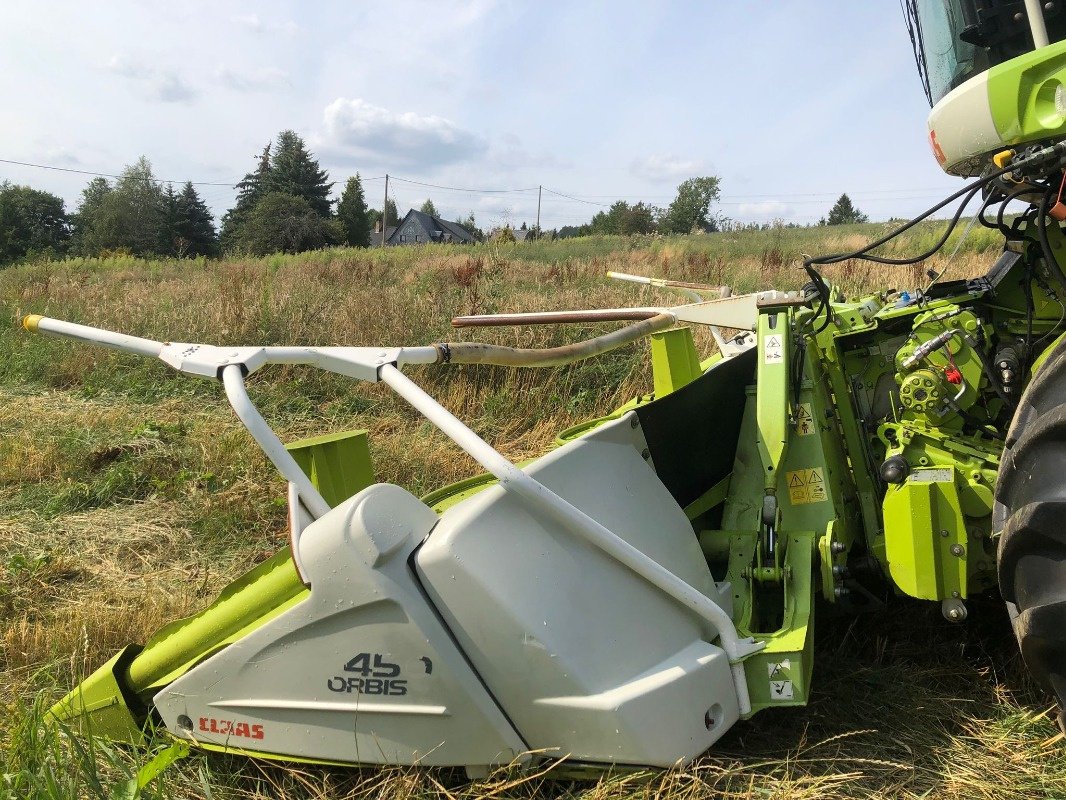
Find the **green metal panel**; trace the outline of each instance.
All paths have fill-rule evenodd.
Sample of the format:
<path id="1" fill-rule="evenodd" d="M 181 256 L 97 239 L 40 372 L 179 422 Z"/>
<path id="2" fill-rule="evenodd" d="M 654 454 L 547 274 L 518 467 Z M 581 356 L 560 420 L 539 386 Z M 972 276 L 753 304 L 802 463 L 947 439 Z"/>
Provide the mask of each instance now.
<path id="1" fill-rule="evenodd" d="M 884 501 L 886 552 L 892 580 L 906 594 L 920 599 L 935 600 L 967 596 L 967 531 L 955 482 L 955 468 L 949 465 L 916 470 L 904 484 L 890 487 Z"/>
<path id="2" fill-rule="evenodd" d="M 813 611 L 814 587 L 812 582 L 814 538 L 813 532 L 792 532 L 780 539 L 780 545 L 785 551 L 782 586 L 783 610 L 782 624 L 778 631 L 757 636 L 758 640 L 766 643 L 766 647 L 743 662 L 752 706 L 752 714 L 766 707 L 805 705 L 809 699 L 813 661 Z M 747 555 L 739 548 L 737 552 L 742 561 Z"/>
<path id="3" fill-rule="evenodd" d="M 653 373 L 654 392 L 657 399 L 678 389 L 694 380 L 703 373 L 690 328 L 686 327 L 679 327 L 652 334 L 650 339 Z"/>
<path id="4" fill-rule="evenodd" d="M 367 430 L 357 430 L 304 439 L 285 446 L 330 506 L 335 507 L 358 492 L 374 483 L 374 477 L 368 442 Z"/>
<path id="5" fill-rule="evenodd" d="M 758 444 L 764 475 L 764 483 L 767 489 L 773 490 L 776 485 L 777 472 L 787 445 L 787 433 L 789 414 L 788 383 L 790 355 L 790 328 L 791 315 L 787 310 L 760 314 L 758 323 L 757 398 L 757 426 Z"/>
<path id="6" fill-rule="evenodd" d="M 142 727 L 144 722 L 143 712 L 135 715 L 128 704 L 122 681 L 127 666 L 140 650 L 138 646 L 132 645 L 125 648 L 83 681 L 49 711 L 52 718 L 74 725 L 83 733 L 104 737 L 111 740 L 140 745 L 146 743 Z"/>
<path id="7" fill-rule="evenodd" d="M 128 671 L 128 687 L 138 693 L 170 682 L 209 653 L 239 637 L 247 630 L 254 629 L 304 597 L 308 592 L 295 570 L 288 546 L 225 588 L 216 601 L 199 614 L 169 624 L 154 635 L 142 652 L 131 664 Z"/>
<path id="8" fill-rule="evenodd" d="M 1066 134 L 1066 119 L 1058 98 L 1066 79 L 1066 42 L 1058 42 L 1007 61 L 988 70 L 988 99 L 994 125 L 1005 145 L 1041 140 Z"/>

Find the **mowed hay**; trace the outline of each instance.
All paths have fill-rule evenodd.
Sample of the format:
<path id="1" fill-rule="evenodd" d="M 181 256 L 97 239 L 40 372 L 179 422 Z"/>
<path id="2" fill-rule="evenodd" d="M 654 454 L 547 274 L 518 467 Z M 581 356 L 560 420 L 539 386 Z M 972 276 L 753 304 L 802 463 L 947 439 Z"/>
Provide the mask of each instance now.
<path id="1" fill-rule="evenodd" d="M 51 760 L 40 755 L 51 740 L 26 738 L 41 711 L 120 648 L 209 603 L 223 586 L 285 541 L 284 483 L 233 417 L 217 382 L 175 375 L 163 365 L 23 333 L 11 326 L 0 335 L 0 685 L 6 699 L 0 725 L 0 787 L 42 785 L 10 778 L 68 770 L 60 797 L 105 797 L 148 753 L 98 750 L 88 762 L 62 737 Z M 1045 695 L 1031 685 L 1017 655 L 1000 603 L 977 603 L 966 625 L 949 625 L 933 605 L 894 600 L 883 612 L 842 619 L 818 607 L 814 694 L 808 708 L 772 709 L 738 725 L 697 763 L 660 773 L 622 771 L 579 782 L 553 761 L 531 775 L 509 768 L 472 783 L 461 772 L 407 768 L 352 770 L 262 763 L 211 754 L 178 762 L 151 790 L 160 798 L 706 798 L 994 798 L 1066 796 L 1066 766 Z M 12 324 L 24 313 L 43 313 L 160 339 L 251 344 L 408 344 L 477 339 L 518 346 L 553 346 L 609 330 L 612 326 L 453 330 L 451 314 L 683 303 L 683 295 L 603 280 L 606 269 L 754 289 L 798 289 L 807 279 L 796 263 L 802 256 L 864 243 L 885 231 L 882 225 L 850 230 L 775 230 L 660 240 L 585 240 L 504 248 L 397 248 L 384 253 L 346 250 L 220 262 L 148 262 L 132 258 L 33 265 L 0 272 L 0 296 Z M 631 347 L 576 366 L 542 370 L 412 367 L 406 373 L 509 457 L 518 460 L 541 453 L 570 424 L 601 414 L 650 389 L 646 347 Z M 249 392 L 285 441 L 334 430 L 368 428 L 376 476 L 422 493 L 480 471 L 472 461 L 383 386 L 371 386 L 298 368 L 277 366 L 251 376 Z M 976 245 L 917 266 L 887 267 L 849 260 L 823 271 L 848 291 L 927 284 L 926 270 L 950 267 L 949 278 L 981 275 L 997 255 Z M 708 332 L 697 330 L 701 349 L 712 350 Z"/>

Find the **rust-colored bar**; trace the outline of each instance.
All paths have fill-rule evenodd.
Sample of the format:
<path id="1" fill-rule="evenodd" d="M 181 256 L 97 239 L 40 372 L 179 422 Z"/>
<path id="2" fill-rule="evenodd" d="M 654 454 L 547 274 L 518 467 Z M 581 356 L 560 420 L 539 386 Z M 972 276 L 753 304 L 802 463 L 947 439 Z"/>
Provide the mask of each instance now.
<path id="1" fill-rule="evenodd" d="M 543 312 L 463 316 L 452 318 L 452 327 L 483 327 L 517 325 L 536 325 L 645 320 L 652 318 L 662 313 L 662 309 L 628 308 L 630 309 L 614 309 L 575 311 Z"/>

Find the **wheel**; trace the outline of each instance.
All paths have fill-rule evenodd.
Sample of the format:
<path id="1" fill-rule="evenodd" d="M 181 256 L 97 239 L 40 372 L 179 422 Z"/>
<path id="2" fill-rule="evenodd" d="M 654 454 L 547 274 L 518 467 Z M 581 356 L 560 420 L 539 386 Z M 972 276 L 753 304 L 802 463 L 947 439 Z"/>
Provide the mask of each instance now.
<path id="1" fill-rule="evenodd" d="M 1059 724 L 1066 731 L 1066 653 L 1066 338 L 1057 344 L 1021 398 L 1007 435 L 996 484 L 993 529 L 999 538 L 997 562 L 1000 590 L 1007 605 L 1024 662 L 1037 682 L 1057 695 L 1060 707 Z"/>

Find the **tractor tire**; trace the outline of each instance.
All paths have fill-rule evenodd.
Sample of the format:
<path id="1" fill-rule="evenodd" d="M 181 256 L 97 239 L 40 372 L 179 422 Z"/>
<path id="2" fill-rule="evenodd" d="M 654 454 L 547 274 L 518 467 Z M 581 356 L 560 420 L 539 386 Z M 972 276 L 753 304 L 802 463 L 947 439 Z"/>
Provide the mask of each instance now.
<path id="1" fill-rule="evenodd" d="M 1060 705 L 1059 724 L 1066 731 L 1066 611 L 1066 339 L 1058 342 L 1021 398 L 1007 435 L 996 484 L 993 529 L 999 537 L 997 563 L 1000 589 L 1007 606 L 1023 659 L 1036 682 L 1056 695 Z"/>

